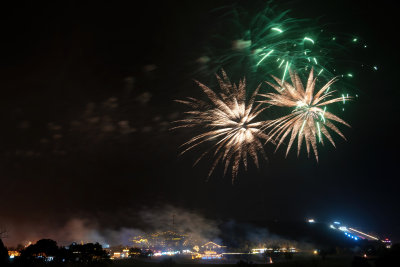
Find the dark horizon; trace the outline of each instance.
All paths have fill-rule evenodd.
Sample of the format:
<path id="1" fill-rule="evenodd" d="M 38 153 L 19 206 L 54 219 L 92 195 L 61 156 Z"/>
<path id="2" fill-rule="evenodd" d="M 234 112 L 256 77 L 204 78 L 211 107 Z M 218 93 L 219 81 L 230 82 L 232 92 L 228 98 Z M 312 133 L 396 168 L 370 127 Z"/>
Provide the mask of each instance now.
<path id="1" fill-rule="evenodd" d="M 72 219 L 88 220 L 97 229 L 141 228 L 143 224 L 138 217 L 139 212 L 164 209 L 165 204 L 198 215 L 213 221 L 302 221 L 311 217 L 321 221 L 338 220 L 400 241 L 399 181 L 396 176 L 399 143 L 395 128 L 399 111 L 396 106 L 399 93 L 395 68 L 398 57 L 394 39 L 397 28 L 395 6 L 390 2 L 362 1 L 330 1 L 326 2 L 312 1 L 275 2 L 284 10 L 290 7 L 292 16 L 299 18 L 321 17 L 322 21 L 334 24 L 334 29 L 361 37 L 369 47 L 366 54 L 350 54 L 362 63 L 376 64 L 380 69 L 354 78 L 356 99 L 339 115 L 352 126 L 342 128 L 347 142 L 335 135 L 336 149 L 329 144 L 319 150 L 320 158 L 318 163 L 303 150 L 299 157 L 293 151 L 285 160 L 284 149 L 279 149 L 275 154 L 272 146 L 265 146 L 268 162 L 262 161 L 258 170 L 251 162 L 247 172 L 241 171 L 233 186 L 229 174 L 223 177 L 223 168 L 219 166 L 208 181 L 207 175 L 212 159 L 207 159 L 192 167 L 199 154 L 196 150 L 179 157 L 180 145 L 191 137 L 190 130 L 170 131 L 171 123 L 182 115 L 186 108 L 173 100 L 202 95 L 193 79 L 206 83 L 213 81 L 214 73 L 195 73 L 195 60 L 205 55 L 210 35 L 221 18 L 216 8 L 235 4 L 253 11 L 265 6 L 265 1 L 203 1 L 193 2 L 169 1 L 153 3 L 75 3 L 71 2 L 10 4 L 2 9 L 2 43 L 0 67 L 1 109 L 2 128 L 0 141 L 1 159 L 0 225 L 28 236 L 39 227 L 54 233 Z M 242 76 L 228 73 L 236 83 Z M 8 245 L 11 236 L 3 242 Z"/>

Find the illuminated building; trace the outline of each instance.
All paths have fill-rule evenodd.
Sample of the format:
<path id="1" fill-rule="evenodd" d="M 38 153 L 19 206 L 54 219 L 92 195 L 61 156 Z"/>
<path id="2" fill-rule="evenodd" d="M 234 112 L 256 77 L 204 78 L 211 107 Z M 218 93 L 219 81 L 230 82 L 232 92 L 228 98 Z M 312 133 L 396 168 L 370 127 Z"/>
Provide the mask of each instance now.
<path id="1" fill-rule="evenodd" d="M 256 248 L 252 249 L 251 253 L 254 254 L 258 254 L 267 252 L 284 253 L 293 253 L 298 252 L 296 248 L 292 247 L 286 248 L 287 247 L 283 247 L 279 248 Z"/>
<path id="2" fill-rule="evenodd" d="M 386 248 L 391 248 L 392 243 L 391 240 L 390 240 L 387 238 L 386 238 L 383 240 L 382 241 L 385 245 Z"/>
<path id="3" fill-rule="evenodd" d="M 206 251 L 202 254 L 201 259 L 220 259 L 222 258 L 222 254 L 220 254 L 214 251 Z"/>
<path id="4" fill-rule="evenodd" d="M 207 242 L 207 243 L 200 247 L 199 253 L 195 253 L 192 255 L 192 259 L 205 259 L 209 260 L 214 259 L 221 259 L 223 255 L 224 249 L 225 251 L 226 246 L 222 246 L 217 244 L 213 242 Z"/>
<path id="5" fill-rule="evenodd" d="M 117 259 L 121 258 L 121 252 L 114 252 L 112 257 L 110 258 L 113 259 Z"/>
<path id="6" fill-rule="evenodd" d="M 126 248 L 122 250 L 122 252 L 120 251 L 114 252 L 112 256 L 111 255 L 111 259 L 121 259 L 128 258 L 129 256 L 129 249 Z"/>
<path id="7" fill-rule="evenodd" d="M 187 234 L 181 234 L 171 231 L 167 231 L 163 232 L 158 232 L 132 238 L 133 246 L 145 249 L 160 250 L 168 250 L 172 251 L 179 250 L 183 250 L 189 248 L 191 248 L 191 244 L 190 239 Z"/>
<path id="8" fill-rule="evenodd" d="M 207 243 L 200 247 L 202 248 L 206 251 L 220 251 L 225 248 L 226 248 L 226 246 L 222 246 L 210 241 L 210 242 Z"/>
<path id="9" fill-rule="evenodd" d="M 20 256 L 20 252 L 18 251 L 8 251 L 9 258 L 12 259 L 16 257 L 19 257 Z"/>

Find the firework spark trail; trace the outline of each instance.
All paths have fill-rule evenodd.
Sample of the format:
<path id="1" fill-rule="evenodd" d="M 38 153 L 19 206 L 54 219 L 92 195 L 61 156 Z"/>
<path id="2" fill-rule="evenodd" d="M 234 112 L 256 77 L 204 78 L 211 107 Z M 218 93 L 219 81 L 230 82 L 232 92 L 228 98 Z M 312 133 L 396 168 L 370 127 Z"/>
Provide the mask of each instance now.
<path id="1" fill-rule="evenodd" d="M 261 95 L 267 98 L 260 102 L 276 106 L 294 108 L 291 114 L 282 117 L 274 120 L 270 121 L 266 127 L 271 129 L 269 133 L 270 137 L 278 143 L 276 149 L 277 150 L 284 141 L 286 137 L 290 136 L 289 142 L 286 152 L 286 157 L 293 144 L 296 137 L 298 141 L 298 150 L 297 154 L 299 155 L 303 139 L 306 145 L 308 156 L 310 153 L 311 146 L 318 162 L 317 139 L 323 144 L 323 135 L 335 146 L 333 139 L 327 129 L 332 130 L 345 139 L 345 137 L 342 133 L 331 121 L 335 121 L 350 127 L 346 122 L 330 112 L 326 111 L 326 105 L 351 99 L 348 95 L 335 98 L 333 96 L 334 90 L 327 92 L 330 87 L 337 79 L 333 78 L 327 83 L 315 94 L 314 93 L 316 78 L 314 78 L 313 69 L 311 69 L 306 86 L 306 88 L 304 88 L 299 76 L 296 72 L 293 72 L 289 69 L 292 84 L 279 79 L 278 77 L 272 76 L 278 85 L 269 82 L 265 82 L 277 91 L 277 93 L 269 93 Z"/>
<path id="2" fill-rule="evenodd" d="M 200 69 L 214 72 L 223 67 L 234 75 L 244 75 L 249 79 L 249 83 L 264 79 L 266 75 L 274 75 L 283 80 L 288 78 L 287 68 L 295 69 L 300 74 L 308 72 L 314 67 L 315 74 L 322 80 L 328 81 L 332 76 L 342 76 L 340 89 L 341 93 L 351 89 L 358 90 L 353 80 L 359 73 L 370 70 L 377 71 L 378 67 L 370 62 L 361 64 L 358 60 L 353 60 L 352 51 L 356 49 L 361 49 L 363 53 L 367 52 L 367 45 L 363 39 L 353 34 L 335 32 L 334 23 L 326 23 L 314 18 L 302 18 L 296 15 L 296 8 L 292 11 L 283 9 L 285 5 L 277 5 L 270 1 L 263 7 L 257 6 L 257 9 L 251 10 L 240 5 L 221 7 L 217 12 L 223 12 L 215 29 L 223 29 L 210 35 L 211 39 L 205 50 L 210 61 Z"/>
<path id="3" fill-rule="evenodd" d="M 207 154 L 214 150 L 213 155 L 215 159 L 209 172 L 208 176 L 210 176 L 219 162 L 224 163 L 224 176 L 232 162 L 232 182 L 237 176 L 241 161 L 247 171 L 248 163 L 247 158 L 248 153 L 258 168 L 259 164 L 258 152 L 266 159 L 262 141 L 266 141 L 271 138 L 261 130 L 268 123 L 265 121 L 255 121 L 256 117 L 267 108 L 261 106 L 262 104 L 255 105 L 255 100 L 258 95 L 259 87 L 255 90 L 248 101 L 246 101 L 246 83 L 245 79 L 239 81 L 238 85 L 231 83 L 225 73 L 222 69 L 222 78 L 216 75 L 220 88 L 222 92 L 218 94 L 205 85 L 197 81 L 196 82 L 207 96 L 211 103 L 193 98 L 189 98 L 186 100 L 178 100 L 176 101 L 187 105 L 193 109 L 187 112 L 188 118 L 175 122 L 180 124 L 173 128 L 196 127 L 202 127 L 204 132 L 192 138 L 181 146 L 185 147 L 182 154 L 208 141 L 214 142 L 214 145 L 208 150 L 202 154 L 194 164 L 195 165 Z"/>
<path id="4" fill-rule="evenodd" d="M 264 9 L 249 17 L 247 13 L 240 10 L 232 10 L 228 11 L 225 17 L 233 28 L 237 27 L 237 35 L 234 35 L 239 38 L 232 41 L 232 46 L 228 49 L 216 50 L 215 56 L 212 56 L 215 67 L 228 66 L 232 69 L 238 70 L 242 73 L 245 65 L 246 76 L 254 78 L 253 76 L 259 74 L 277 74 L 281 79 L 285 80 L 286 71 L 288 66 L 299 71 L 309 70 L 312 65 L 319 73 L 323 78 L 333 77 L 334 68 L 333 63 L 338 61 L 336 57 L 334 61 L 331 51 L 336 51 L 344 52 L 344 46 L 332 39 L 332 35 L 327 29 L 323 29 L 317 25 L 315 19 L 299 19 L 290 16 L 289 10 L 280 12 L 279 7 L 268 4 Z M 224 40 L 230 40 L 232 37 L 223 35 Z M 222 35 L 217 37 L 222 40 Z"/>

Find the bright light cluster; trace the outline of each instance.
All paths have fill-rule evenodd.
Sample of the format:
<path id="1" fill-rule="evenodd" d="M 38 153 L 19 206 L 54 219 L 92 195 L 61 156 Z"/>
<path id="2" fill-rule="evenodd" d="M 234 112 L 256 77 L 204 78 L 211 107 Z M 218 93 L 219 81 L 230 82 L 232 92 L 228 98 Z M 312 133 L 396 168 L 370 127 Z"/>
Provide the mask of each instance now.
<path id="1" fill-rule="evenodd" d="M 231 83 L 222 69 L 222 78 L 216 75 L 221 91 L 217 93 L 202 83 L 197 82 L 208 98 L 208 102 L 190 97 L 186 100 L 178 100 L 176 101 L 190 106 L 193 110 L 186 112 L 187 118 L 175 122 L 181 124 L 174 128 L 198 128 L 202 131 L 181 146 L 186 147 L 181 154 L 208 142 L 212 142 L 213 146 L 202 154 L 194 164 L 208 154 L 212 154 L 215 159 L 208 175 L 210 176 L 219 162 L 224 163 L 224 176 L 232 162 L 232 181 L 237 176 L 241 162 L 247 171 L 247 156 L 251 157 L 258 168 L 259 164 L 258 153 L 266 159 L 263 146 L 269 142 L 277 144 L 276 150 L 283 144 L 286 137 L 290 136 L 286 152 L 286 156 L 297 137 L 297 153 L 299 155 L 303 139 L 309 156 L 311 147 L 318 162 L 317 142 L 324 144 L 323 135 L 335 146 L 333 139 L 328 129 L 332 130 L 345 139 L 342 133 L 332 121 L 349 126 L 346 122 L 327 110 L 329 104 L 349 100 L 349 96 L 333 97 L 334 90 L 329 90 L 337 78 L 331 80 L 315 93 L 316 81 L 313 70 L 310 71 L 306 87 L 302 83 L 298 74 L 288 69 L 292 83 L 290 83 L 273 76 L 277 84 L 267 83 L 276 90 L 276 93 L 259 94 L 266 98 L 255 105 L 260 85 L 247 100 L 246 84 L 245 80 L 241 80 L 238 85 Z M 283 107 L 288 109 L 291 113 L 274 120 L 256 121 L 256 118 L 270 106 Z"/>
<path id="2" fill-rule="evenodd" d="M 308 156 L 310 153 L 310 147 L 312 147 L 315 157 L 318 161 L 317 141 L 324 145 L 323 135 L 335 146 L 335 144 L 328 129 L 332 130 L 345 139 L 345 137 L 342 133 L 333 123 L 333 121 L 349 126 L 347 123 L 332 113 L 327 111 L 327 106 L 332 103 L 344 101 L 351 99 L 347 96 L 337 97 L 333 97 L 334 90 L 328 91 L 337 78 L 333 78 L 314 94 L 316 83 L 316 77 L 314 77 L 313 69 L 311 69 L 306 86 L 304 87 L 299 76 L 296 72 L 289 71 L 292 83 L 291 84 L 274 76 L 272 76 L 278 84 L 267 82 L 270 86 L 276 90 L 276 93 L 269 93 L 262 95 L 267 99 L 261 102 L 276 106 L 289 108 L 293 109 L 291 113 L 280 118 L 273 120 L 268 123 L 268 127 L 273 129 L 268 133 L 277 143 L 277 150 L 283 143 L 286 137 L 290 136 L 286 152 L 286 156 L 297 137 L 297 153 L 299 155 L 303 139 L 306 145 Z"/>
<path id="3" fill-rule="evenodd" d="M 232 179 L 234 180 L 238 173 L 240 161 L 247 170 L 247 159 L 248 155 L 252 158 L 256 166 L 259 166 L 258 152 L 266 159 L 262 141 L 267 142 L 270 138 L 262 129 L 267 123 L 263 121 L 256 121 L 257 116 L 267 108 L 259 104 L 255 105 L 255 99 L 258 94 L 260 86 L 255 90 L 248 100 L 246 96 L 246 81 L 243 80 L 237 85 L 230 82 L 225 72 L 222 69 L 222 78 L 216 75 L 220 86 L 221 92 L 218 94 L 204 84 L 197 82 L 200 87 L 209 99 L 209 103 L 193 98 L 184 101 L 180 100 L 178 102 L 185 104 L 194 109 L 187 112 L 188 118 L 178 121 L 181 125 L 174 128 L 187 127 L 201 127 L 203 132 L 182 145 L 187 147 L 181 154 L 202 144 L 208 142 L 214 142 L 214 152 L 212 153 L 215 158 L 214 162 L 209 173 L 209 177 L 218 163 L 221 162 L 225 165 L 224 175 L 232 162 Z M 207 150 L 198 159 L 195 164 L 203 157 L 211 151 Z"/>

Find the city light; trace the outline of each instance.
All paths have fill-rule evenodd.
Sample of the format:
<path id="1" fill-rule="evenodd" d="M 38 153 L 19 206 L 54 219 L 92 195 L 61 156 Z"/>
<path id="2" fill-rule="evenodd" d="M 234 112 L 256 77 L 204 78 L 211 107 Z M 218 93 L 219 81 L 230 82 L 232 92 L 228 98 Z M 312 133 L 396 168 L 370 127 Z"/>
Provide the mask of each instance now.
<path id="1" fill-rule="evenodd" d="M 368 237 L 375 240 L 379 240 L 379 238 L 369 235 L 358 230 L 351 228 L 349 228 L 350 230 L 358 233 Z"/>

